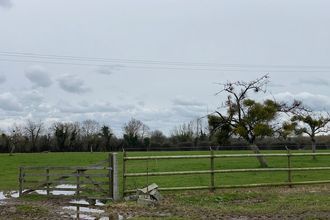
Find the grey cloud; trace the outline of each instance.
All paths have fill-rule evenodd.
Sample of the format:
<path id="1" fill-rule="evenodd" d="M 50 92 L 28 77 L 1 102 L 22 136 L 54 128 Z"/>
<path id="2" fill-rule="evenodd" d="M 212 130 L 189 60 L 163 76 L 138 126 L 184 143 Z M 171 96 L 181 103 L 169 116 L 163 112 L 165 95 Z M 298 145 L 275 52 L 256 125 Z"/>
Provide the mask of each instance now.
<path id="1" fill-rule="evenodd" d="M 40 66 L 32 66 L 25 70 L 25 76 L 31 81 L 34 86 L 41 87 L 48 87 L 52 85 L 52 80 L 46 70 Z"/>
<path id="2" fill-rule="evenodd" d="M 0 94 L 0 109 L 7 111 L 21 111 L 23 108 L 21 104 L 17 98 L 17 97 L 12 94 L 7 92 L 7 93 Z"/>
<path id="3" fill-rule="evenodd" d="M 176 98 L 172 101 L 174 105 L 181 106 L 204 106 L 205 104 L 196 100 L 192 99 L 190 99 Z"/>
<path id="4" fill-rule="evenodd" d="M 281 88 L 285 87 L 285 85 L 278 83 L 271 82 L 270 84 L 269 82 L 269 87 L 274 88 Z"/>
<path id="5" fill-rule="evenodd" d="M 9 8 L 13 6 L 11 5 L 13 5 L 11 0 L 0 0 L 0 7 Z"/>
<path id="6" fill-rule="evenodd" d="M 112 105 L 111 103 L 105 102 L 90 103 L 86 102 L 81 102 L 77 104 L 72 104 L 65 102 L 63 104 L 63 102 L 59 104 L 59 110 L 63 113 L 103 113 L 108 112 L 113 113 L 121 111 L 121 109 Z"/>
<path id="7" fill-rule="evenodd" d="M 2 83 L 6 82 L 6 76 L 1 74 L 0 75 L 0 84 L 4 84 Z"/>
<path id="8" fill-rule="evenodd" d="M 311 78 L 307 79 L 299 79 L 299 81 L 292 84 L 297 85 L 304 85 L 321 86 L 328 86 L 330 85 L 330 81 L 326 79 L 316 78 Z"/>
<path id="9" fill-rule="evenodd" d="M 85 85 L 85 82 L 81 79 L 74 75 L 65 75 L 58 79 L 59 85 L 63 90 L 70 93 L 74 93 L 78 94 L 85 93 L 91 91 L 91 89 Z"/>
<path id="10" fill-rule="evenodd" d="M 197 106 L 193 107 L 192 106 L 188 107 L 182 106 L 175 106 L 172 108 L 174 115 L 190 120 L 195 119 L 204 115 L 205 115 L 205 108 L 201 106 Z"/>
<path id="11" fill-rule="evenodd" d="M 143 101 L 141 100 L 136 103 L 140 106 L 145 106 L 147 104 Z"/>
<path id="12" fill-rule="evenodd" d="M 32 90 L 24 91 L 22 94 L 22 102 L 27 105 L 32 104 L 41 104 L 44 99 L 44 95 L 38 90 L 34 90 L 36 89 Z"/>
<path id="13" fill-rule="evenodd" d="M 119 69 L 125 66 L 119 65 L 111 65 L 109 66 L 105 66 L 99 67 L 96 71 L 97 73 L 105 75 L 110 75 L 112 74 L 116 71 L 121 70 Z"/>

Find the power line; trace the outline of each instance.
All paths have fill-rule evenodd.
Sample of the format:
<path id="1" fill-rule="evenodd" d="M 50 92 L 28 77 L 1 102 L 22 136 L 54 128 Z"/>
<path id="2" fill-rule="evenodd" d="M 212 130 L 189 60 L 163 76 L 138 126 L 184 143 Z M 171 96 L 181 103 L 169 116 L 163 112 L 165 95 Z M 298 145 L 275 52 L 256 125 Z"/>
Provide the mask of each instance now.
<path id="1" fill-rule="evenodd" d="M 100 58 L 75 56 L 68 56 L 48 54 L 44 54 L 0 51 L 0 57 L 28 58 L 30 59 L 4 59 L 0 58 L 0 61 L 15 62 L 29 62 L 44 63 L 62 65 L 89 66 L 120 68 L 150 69 L 184 70 L 209 71 L 232 71 L 236 72 L 240 71 L 247 72 L 251 71 L 270 72 L 330 72 L 330 66 L 304 65 L 267 65 L 245 64 L 228 64 L 206 63 L 179 62 L 152 60 L 141 60 L 119 59 Z M 142 64 L 137 67 L 131 64 Z"/>
<path id="2" fill-rule="evenodd" d="M 44 54 L 21 52 L 12 52 L 0 51 L 0 56 L 28 57 L 31 58 L 54 59 L 83 61 L 92 62 L 96 61 L 109 62 L 136 63 L 148 64 L 167 65 L 174 65 L 197 66 L 206 66 L 229 67 L 235 67 L 258 68 L 263 67 L 272 68 L 301 68 L 324 69 L 330 69 L 330 66 L 312 65 L 271 65 L 249 64 L 229 64 L 211 63 L 189 62 L 167 61 L 153 60 L 121 59 L 115 59 L 95 57 L 71 56 L 64 55 Z"/>
<path id="3" fill-rule="evenodd" d="M 150 69 L 177 70 L 182 70 L 203 71 L 228 72 L 255 72 L 255 71 L 267 73 L 270 72 L 291 73 L 290 72 L 294 73 L 298 72 L 305 73 L 324 72 L 329 73 L 330 69 L 328 70 L 275 70 L 255 69 L 251 69 L 241 68 L 237 69 L 221 68 L 223 69 L 217 68 L 197 68 L 181 67 L 177 67 L 155 66 L 138 66 L 128 65 L 125 65 L 121 66 L 114 66 L 116 68 L 120 68 L 141 69 Z M 4 59 L 0 59 L 0 61 L 6 62 L 27 63 L 37 63 L 48 64 L 63 65 L 80 66 L 101 67 L 108 67 L 112 68 L 113 66 L 110 66 L 106 64 L 96 64 L 84 63 L 62 62 L 53 61 L 31 60 L 22 60 Z"/>

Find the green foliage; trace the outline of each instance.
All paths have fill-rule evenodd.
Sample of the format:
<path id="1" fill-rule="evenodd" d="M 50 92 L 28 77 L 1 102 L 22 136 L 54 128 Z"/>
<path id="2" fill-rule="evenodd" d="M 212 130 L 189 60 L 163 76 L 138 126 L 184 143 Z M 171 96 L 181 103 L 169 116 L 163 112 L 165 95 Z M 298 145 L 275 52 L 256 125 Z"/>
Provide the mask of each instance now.
<path id="1" fill-rule="evenodd" d="M 255 139 L 267 136 L 271 136 L 274 132 L 274 128 L 271 123 L 275 120 L 279 113 L 279 106 L 275 102 L 271 100 L 267 100 L 261 103 L 255 101 L 251 99 L 245 99 L 239 109 L 238 107 L 232 105 L 228 106 L 230 110 L 226 116 L 220 115 L 213 115 L 209 116 L 208 120 L 211 131 L 216 131 L 215 135 L 219 136 L 218 140 L 220 140 L 223 144 L 227 140 L 233 135 L 239 136 L 244 139 L 250 143 L 253 143 Z"/>
<path id="2" fill-rule="evenodd" d="M 318 115 L 312 112 L 305 112 L 307 113 L 296 115 L 294 115 L 291 119 L 291 124 L 287 123 L 286 127 L 288 131 L 293 131 L 296 135 L 307 134 L 313 141 L 317 134 L 325 133 L 329 131 L 328 125 L 330 121 L 330 117 L 326 117 Z"/>
<path id="3" fill-rule="evenodd" d="M 254 134 L 259 137 L 271 136 L 273 134 L 273 130 L 271 126 L 267 124 L 258 123 L 260 124 L 256 124 L 253 130 Z"/>
<path id="4" fill-rule="evenodd" d="M 219 117 L 214 115 L 210 115 L 208 118 L 209 127 L 211 131 L 214 135 L 212 136 L 216 137 L 217 144 L 218 143 L 224 145 L 229 143 L 230 134 L 232 131 L 232 130 L 231 126 L 227 123 L 223 123 L 222 119 Z"/>
<path id="5" fill-rule="evenodd" d="M 269 99 L 262 102 L 259 102 L 253 99 L 249 98 L 249 93 L 253 92 L 255 93 L 266 92 L 266 86 L 269 81 L 269 75 L 265 75 L 250 82 L 239 81 L 235 82 L 228 82 L 223 84 L 223 88 L 219 93 L 225 92 L 228 95 L 225 104 L 226 114 L 216 111 L 217 115 L 211 115 L 208 119 L 211 134 L 219 136 L 217 139 L 222 143 L 226 143 L 230 137 L 239 137 L 248 142 L 251 146 L 254 145 L 257 138 L 262 138 L 267 136 L 271 136 L 280 128 L 273 126 L 277 123 L 274 123 L 278 116 L 282 112 L 289 112 L 293 111 L 300 106 L 301 103 L 296 101 L 291 105 L 284 103 L 281 104 Z M 266 162 L 264 160 L 260 160 L 262 166 L 266 166 Z M 257 153 L 259 151 L 257 146 L 254 147 Z"/>

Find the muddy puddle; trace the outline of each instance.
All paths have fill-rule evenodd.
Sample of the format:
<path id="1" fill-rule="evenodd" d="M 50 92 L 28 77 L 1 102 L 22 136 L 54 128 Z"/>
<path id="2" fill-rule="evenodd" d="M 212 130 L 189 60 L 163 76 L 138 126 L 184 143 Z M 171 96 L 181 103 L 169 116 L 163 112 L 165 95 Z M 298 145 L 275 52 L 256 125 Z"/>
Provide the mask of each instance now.
<path id="1" fill-rule="evenodd" d="M 8 192 L 0 192 L 0 205 L 6 204 L 6 200 L 12 198 L 17 198 L 19 197 L 19 193 L 15 191 L 12 191 Z"/>
<path id="2" fill-rule="evenodd" d="M 0 205 L 5 203 L 6 197 L 3 192 L 0 192 Z"/>
<path id="3" fill-rule="evenodd" d="M 61 191 L 53 190 L 55 191 L 51 191 L 49 192 L 53 195 L 65 195 L 70 196 L 75 195 L 75 192 L 73 191 Z M 60 185 L 57 185 L 56 188 L 67 189 L 76 189 L 76 186 L 74 185 L 69 185 L 64 184 Z M 47 191 L 45 190 L 36 190 L 36 193 L 40 195 L 47 195 Z"/>
<path id="4" fill-rule="evenodd" d="M 79 199 L 74 199 L 62 205 L 61 210 L 58 214 L 61 219 L 69 218 L 72 219 L 83 219 L 90 220 L 98 219 L 105 220 L 110 219 L 121 220 L 126 219 L 122 216 L 118 215 L 113 215 L 109 216 L 109 215 L 105 210 L 105 204 L 98 200 L 94 200 L 91 205 L 87 200 Z M 3 205 L 10 204 L 9 200 L 14 199 L 19 197 L 19 193 L 15 191 L 11 191 L 7 192 L 0 192 L 0 206 Z M 55 190 L 50 192 L 53 195 L 65 195 L 70 196 L 75 195 L 75 191 L 67 191 Z M 74 189 L 77 187 L 73 185 L 59 185 L 55 188 L 68 189 Z M 47 195 L 47 190 L 38 190 L 34 192 L 40 195 Z"/>
<path id="5" fill-rule="evenodd" d="M 113 215 L 109 216 L 103 209 L 105 205 L 105 204 L 99 201 L 96 201 L 95 205 L 90 205 L 88 201 L 84 200 L 71 200 L 68 205 L 63 207 L 63 209 L 66 213 L 70 215 L 70 218 L 78 219 L 95 220 L 93 219 L 108 220 L 122 220 L 126 219 L 123 216 L 119 215 Z"/>

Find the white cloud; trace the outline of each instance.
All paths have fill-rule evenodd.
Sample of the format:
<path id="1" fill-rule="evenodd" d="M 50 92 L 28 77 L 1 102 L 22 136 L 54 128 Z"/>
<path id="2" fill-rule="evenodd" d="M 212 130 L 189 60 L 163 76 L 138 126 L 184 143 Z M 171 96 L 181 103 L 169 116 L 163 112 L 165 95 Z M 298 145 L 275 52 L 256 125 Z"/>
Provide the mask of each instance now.
<path id="1" fill-rule="evenodd" d="M 7 111 L 21 111 L 23 108 L 21 104 L 17 98 L 17 97 L 12 94 L 8 92 L 5 93 L 1 94 L 0 95 L 0 109 Z"/>
<path id="2" fill-rule="evenodd" d="M 282 101 L 291 102 L 294 100 L 298 100 L 303 102 L 303 104 L 315 111 L 329 111 L 330 109 L 330 97 L 328 96 L 316 94 L 309 93 L 307 92 L 303 92 L 295 94 L 288 92 L 284 92 L 286 93 L 280 93 L 275 95 L 275 99 Z"/>
<path id="3" fill-rule="evenodd" d="M 39 66 L 31 66 L 25 70 L 25 76 L 31 81 L 34 86 L 41 87 L 48 87 L 52 85 L 52 80 L 47 72 L 43 67 Z"/>
<path id="4" fill-rule="evenodd" d="M 0 0 L 0 7 L 8 8 L 12 7 L 12 1 L 10 0 Z"/>
<path id="5" fill-rule="evenodd" d="M 63 75 L 62 77 L 58 79 L 59 84 L 62 89 L 67 92 L 71 93 L 75 93 L 79 94 L 89 92 L 91 89 L 85 85 L 85 82 L 81 79 L 79 78 L 75 75 Z"/>

